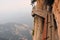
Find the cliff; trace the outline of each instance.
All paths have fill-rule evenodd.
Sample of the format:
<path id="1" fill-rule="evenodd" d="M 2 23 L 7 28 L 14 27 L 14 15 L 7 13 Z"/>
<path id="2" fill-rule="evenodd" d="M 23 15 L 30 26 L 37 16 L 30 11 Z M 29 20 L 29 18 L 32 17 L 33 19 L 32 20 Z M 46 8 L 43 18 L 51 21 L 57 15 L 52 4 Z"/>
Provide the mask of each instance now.
<path id="1" fill-rule="evenodd" d="M 55 0 L 53 6 L 53 12 L 55 16 L 58 28 L 58 32 L 59 38 L 60 40 L 60 0 Z"/>
<path id="2" fill-rule="evenodd" d="M 32 12 L 33 14 L 32 14 L 34 18 L 34 35 L 33 35 L 33 40 L 44 40 L 47 39 L 47 40 L 58 40 L 58 36 L 57 35 L 59 35 L 60 38 L 60 34 L 59 33 L 60 33 L 59 29 L 60 29 L 59 25 L 60 26 L 60 18 L 59 18 L 60 15 L 59 13 L 60 13 L 60 1 L 59 0 L 49 0 L 48 2 L 47 0 L 37 0 L 36 2 L 38 3 L 33 8 Z M 55 26 L 56 25 L 53 19 L 57 19 L 55 20 L 57 22 L 57 28 L 58 28 L 58 30 L 55 29 L 56 26 Z M 56 16 L 53 18 L 53 13 Z M 45 21 L 43 22 L 43 21 Z M 49 24 L 49 23 L 51 23 Z M 42 26 L 42 25 L 44 25 Z M 46 28 L 48 28 L 46 29 Z M 46 35 L 46 34 L 48 34 Z M 46 37 L 46 36 L 48 36 Z M 47 37 L 49 37 L 47 38 Z M 47 13 L 46 12 L 47 12 Z M 51 13 L 52 13 L 52 14 Z M 45 15 L 44 14 L 45 14 Z M 48 15 L 48 16 L 47 15 Z M 45 19 L 45 20 L 44 20 Z M 47 24 L 46 24 L 47 23 Z M 47 31 L 47 32 L 46 31 Z M 57 31 L 58 31 L 58 32 Z M 58 33 L 58 34 L 57 33 Z M 56 38 L 56 39 L 55 39 Z"/>

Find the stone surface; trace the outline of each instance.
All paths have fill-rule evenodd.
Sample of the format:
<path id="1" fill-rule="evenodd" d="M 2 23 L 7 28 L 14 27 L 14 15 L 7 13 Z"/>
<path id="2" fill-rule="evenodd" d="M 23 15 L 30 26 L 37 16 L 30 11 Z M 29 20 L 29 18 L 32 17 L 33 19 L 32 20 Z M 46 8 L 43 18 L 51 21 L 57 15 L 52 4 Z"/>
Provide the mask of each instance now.
<path id="1" fill-rule="evenodd" d="M 57 22 L 58 30 L 59 40 L 60 40 L 60 0 L 55 0 L 53 6 L 53 12 L 55 16 L 55 18 Z"/>
<path id="2" fill-rule="evenodd" d="M 42 35 L 45 31 L 42 32 L 42 34 L 41 34 L 41 30 L 43 30 L 41 27 L 42 27 L 42 18 L 41 18 L 41 14 L 40 13 L 41 13 L 40 10 L 46 10 L 45 12 L 43 11 L 45 13 L 45 12 L 48 11 L 48 13 L 51 13 L 51 11 L 49 11 L 49 9 L 51 6 L 49 6 L 44 4 L 44 0 L 37 0 L 37 3 L 36 6 L 35 6 L 36 8 L 35 8 L 36 10 L 33 10 L 32 13 L 35 13 L 33 15 L 37 13 L 37 14 L 40 14 L 39 16 L 37 15 L 34 16 L 34 35 L 33 35 L 33 40 L 41 40 L 41 36 L 43 38 L 43 40 L 46 39 L 45 37 L 43 37 L 44 35 Z M 59 0 L 54 0 L 54 4 L 52 5 L 53 6 L 53 9 L 52 9 L 55 16 L 55 18 L 57 22 L 57 25 L 58 25 L 58 33 L 60 38 L 60 34 L 59 34 L 60 32 L 59 29 L 60 29 L 59 25 L 60 26 L 60 18 L 59 17 L 60 16 L 60 7 L 59 7 L 60 6 L 60 3 L 59 3 L 60 1 Z M 57 30 L 55 30 L 55 28 L 54 28 L 54 22 L 53 22 L 53 19 L 52 16 L 49 17 L 50 18 L 50 23 L 49 26 L 47 25 L 48 29 L 50 29 L 48 30 L 48 34 L 47 33 L 48 37 L 47 38 L 50 38 L 46 40 L 58 40 L 58 39 L 56 39 L 57 38 L 57 35 L 55 35 L 57 33 Z M 45 20 L 47 17 L 45 17 Z M 43 26 L 44 27 L 46 28 L 45 26 Z M 52 28 L 50 28 L 52 26 Z M 48 21 L 47 24 L 48 24 Z M 38 9 L 40 9 L 38 10 Z M 53 23 L 51 24 L 51 23 Z M 48 9 L 48 10 L 47 9 Z M 43 22 L 44 23 L 44 22 Z M 46 24 L 46 23 L 45 23 Z M 43 24 L 44 25 L 44 24 Z M 42 35 L 42 36 L 41 35 Z"/>

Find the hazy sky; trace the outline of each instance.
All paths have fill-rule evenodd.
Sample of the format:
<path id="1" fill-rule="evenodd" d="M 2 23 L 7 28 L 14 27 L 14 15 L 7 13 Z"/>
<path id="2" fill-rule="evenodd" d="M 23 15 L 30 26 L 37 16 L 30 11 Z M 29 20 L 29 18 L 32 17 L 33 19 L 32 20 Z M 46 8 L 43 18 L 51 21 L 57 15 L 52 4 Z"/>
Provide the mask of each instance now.
<path id="1" fill-rule="evenodd" d="M 32 21 L 31 13 L 32 7 L 30 4 L 31 4 L 30 1 L 32 0 L 0 0 L 0 23 L 15 22 L 25 23 L 31 23 Z M 30 21 L 31 22 L 29 22 L 29 21 Z"/>

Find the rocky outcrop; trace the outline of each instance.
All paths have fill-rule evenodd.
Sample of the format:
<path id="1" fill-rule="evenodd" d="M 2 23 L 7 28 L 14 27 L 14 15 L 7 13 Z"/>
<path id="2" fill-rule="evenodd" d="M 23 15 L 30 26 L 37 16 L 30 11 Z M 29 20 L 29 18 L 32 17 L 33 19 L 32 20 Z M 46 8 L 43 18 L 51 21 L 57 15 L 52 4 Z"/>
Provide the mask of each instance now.
<path id="1" fill-rule="evenodd" d="M 55 18 L 57 22 L 57 24 L 60 18 L 58 18 L 59 16 L 58 15 L 59 15 L 59 7 L 58 7 L 59 0 L 37 0 L 36 2 L 38 3 L 33 7 L 32 14 L 34 18 L 34 35 L 33 35 L 33 40 L 58 40 L 59 38 L 58 38 L 58 34 L 57 33 L 59 33 L 59 31 L 57 32 L 57 27 L 56 24 L 55 24 L 56 22 L 55 22 Z M 53 13 L 54 13 L 55 17 L 53 16 Z M 52 10 L 53 10 L 53 13 L 52 13 Z M 47 12 L 47 13 L 44 13 Z M 54 8 L 52 9 L 52 8 Z M 44 14 L 46 14 L 44 15 Z M 45 21 L 43 22 L 43 21 Z M 54 3 L 54 4 L 53 3 Z M 58 9 L 57 9 L 58 8 Z M 57 11 L 56 10 L 57 10 Z M 58 15 L 57 14 L 58 14 Z M 57 19 L 56 18 L 57 18 Z M 42 26 L 43 25 L 43 26 Z M 59 25 L 58 26 L 59 26 Z"/>
<path id="2" fill-rule="evenodd" d="M 55 0 L 53 6 L 53 12 L 55 16 L 56 22 L 57 22 L 58 30 L 59 40 L 60 38 L 60 0 Z"/>

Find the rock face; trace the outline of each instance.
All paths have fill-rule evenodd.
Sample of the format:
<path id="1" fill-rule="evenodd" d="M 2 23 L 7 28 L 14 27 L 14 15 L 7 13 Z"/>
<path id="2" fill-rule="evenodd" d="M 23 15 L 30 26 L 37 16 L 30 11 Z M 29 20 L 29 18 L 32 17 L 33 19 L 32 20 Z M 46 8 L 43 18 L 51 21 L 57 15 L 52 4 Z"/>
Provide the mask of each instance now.
<path id="1" fill-rule="evenodd" d="M 60 0 L 55 0 L 53 6 L 53 12 L 55 16 L 58 28 L 58 30 L 59 40 L 60 40 Z"/>
<path id="2" fill-rule="evenodd" d="M 33 35 L 33 40 L 58 40 L 59 38 L 58 38 L 58 34 L 57 33 L 59 33 L 59 31 L 57 32 L 57 27 L 56 24 L 55 24 L 56 22 L 55 22 L 55 17 L 57 18 L 56 20 L 59 28 L 59 24 L 58 24 L 60 18 L 58 18 L 59 17 L 58 15 L 59 15 L 59 7 L 58 7 L 59 0 L 49 0 L 49 1 L 48 0 L 37 0 L 36 2 L 38 3 L 33 7 L 32 13 L 34 18 L 34 35 Z M 55 17 L 53 16 L 53 13 L 54 13 Z M 52 13 L 52 10 L 53 10 L 53 13 Z M 54 8 L 52 9 L 52 7 Z M 43 15 L 45 16 L 43 17 Z M 55 3 L 53 4 L 53 3 Z M 39 14 L 41 14 L 39 15 Z M 58 8 L 58 9 L 57 8 Z M 44 15 L 45 14 L 45 15 Z"/>

